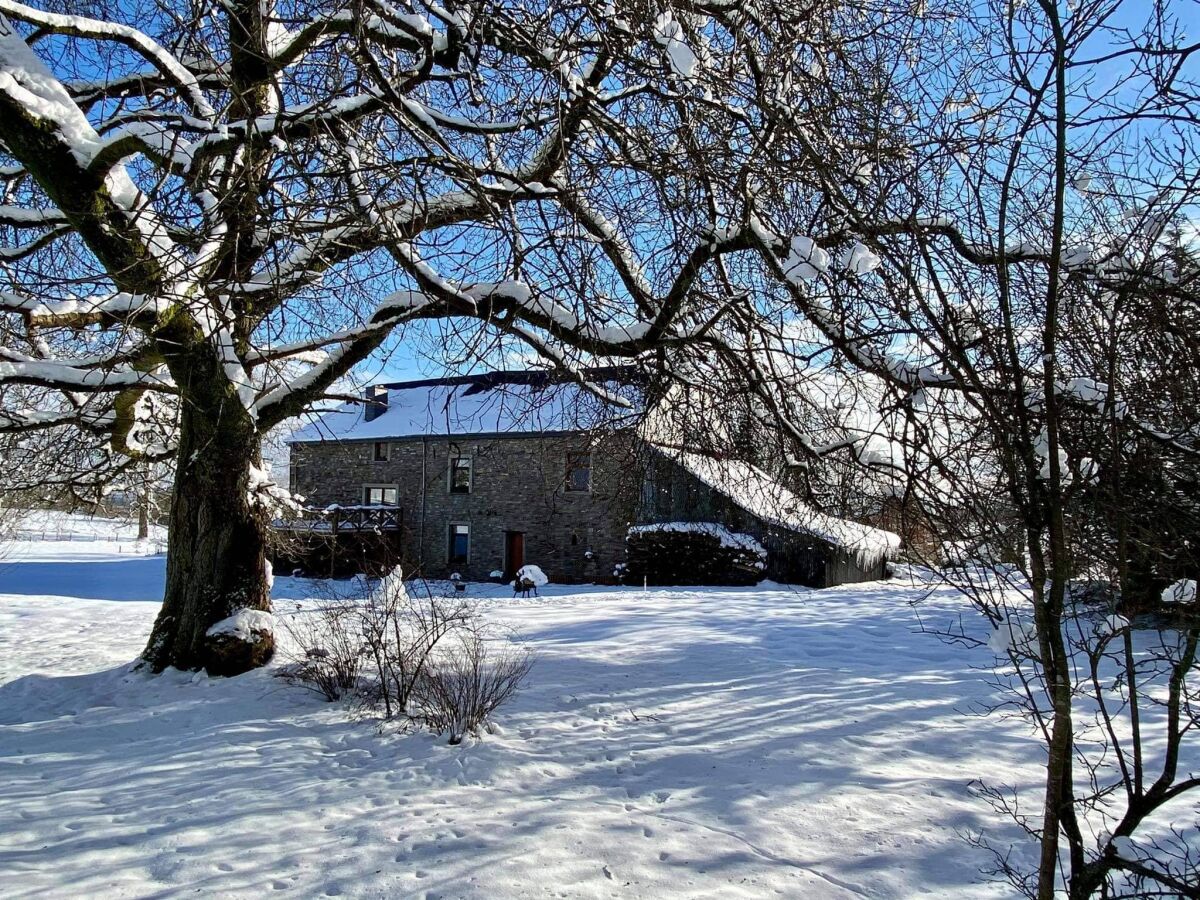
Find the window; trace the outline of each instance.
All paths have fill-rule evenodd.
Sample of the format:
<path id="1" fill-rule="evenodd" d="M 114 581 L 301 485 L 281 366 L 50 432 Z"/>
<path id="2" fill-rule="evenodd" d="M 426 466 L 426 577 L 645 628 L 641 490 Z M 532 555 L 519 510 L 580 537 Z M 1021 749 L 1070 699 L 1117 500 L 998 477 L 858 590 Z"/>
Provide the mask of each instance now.
<path id="1" fill-rule="evenodd" d="M 567 453 L 566 464 L 566 492 L 588 492 L 591 488 L 591 476 L 592 454 L 585 452 Z"/>
<path id="2" fill-rule="evenodd" d="M 456 494 L 470 494 L 472 485 L 472 461 L 470 457 L 459 456 L 450 458 L 449 492 Z"/>
<path id="3" fill-rule="evenodd" d="M 449 531 L 449 548 L 448 561 L 452 563 L 467 562 L 469 558 L 470 542 L 470 527 L 466 524 L 451 524 Z"/>
<path id="4" fill-rule="evenodd" d="M 398 502 L 398 488 L 394 485 L 365 485 L 364 490 L 364 504 L 369 505 L 376 505 L 395 506 Z"/>
<path id="5" fill-rule="evenodd" d="M 376 441 L 374 444 L 374 461 L 388 461 L 390 457 L 390 443 L 382 441 Z"/>

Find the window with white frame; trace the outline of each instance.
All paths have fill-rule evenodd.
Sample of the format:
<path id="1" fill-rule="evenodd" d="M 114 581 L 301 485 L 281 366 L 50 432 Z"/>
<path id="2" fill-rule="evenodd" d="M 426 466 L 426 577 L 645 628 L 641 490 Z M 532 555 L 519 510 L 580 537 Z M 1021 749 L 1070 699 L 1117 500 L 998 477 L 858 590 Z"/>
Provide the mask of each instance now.
<path id="1" fill-rule="evenodd" d="M 363 489 L 363 502 L 367 505 L 395 506 L 398 502 L 398 489 L 396 485 L 365 485 Z"/>
<path id="2" fill-rule="evenodd" d="M 461 523 L 449 525 L 449 537 L 448 562 L 452 564 L 465 562 L 469 561 L 470 547 L 470 525 Z"/>

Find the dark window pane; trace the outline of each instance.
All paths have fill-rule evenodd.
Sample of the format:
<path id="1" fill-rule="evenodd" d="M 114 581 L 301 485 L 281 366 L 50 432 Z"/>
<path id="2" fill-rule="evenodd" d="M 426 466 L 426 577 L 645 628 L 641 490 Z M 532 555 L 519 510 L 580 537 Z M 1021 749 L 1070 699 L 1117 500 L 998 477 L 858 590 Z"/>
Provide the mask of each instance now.
<path id="1" fill-rule="evenodd" d="M 451 459 L 450 488 L 450 493 L 470 493 L 471 487 L 472 466 L 470 457 L 456 457 Z"/>
<path id="2" fill-rule="evenodd" d="M 468 525 L 451 525 L 450 530 L 450 562 L 464 562 L 468 560 L 469 554 L 470 533 Z"/>
<path id="3" fill-rule="evenodd" d="M 567 453 L 566 491 L 571 492 L 586 492 L 590 490 L 591 484 L 591 453 Z"/>
<path id="4" fill-rule="evenodd" d="M 374 442 L 374 457 L 375 461 L 387 461 L 389 458 L 390 445 L 386 442 Z"/>

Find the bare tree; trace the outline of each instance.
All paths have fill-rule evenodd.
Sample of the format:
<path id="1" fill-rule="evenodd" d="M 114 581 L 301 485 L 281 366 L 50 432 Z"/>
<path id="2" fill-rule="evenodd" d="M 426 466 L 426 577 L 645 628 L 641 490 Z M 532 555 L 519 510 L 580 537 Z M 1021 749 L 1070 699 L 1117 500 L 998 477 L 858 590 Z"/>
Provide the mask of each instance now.
<path id="1" fill-rule="evenodd" d="M 877 408 L 890 447 L 880 454 L 862 434 L 848 433 L 841 445 L 851 464 L 891 475 L 947 533 L 1016 566 L 1011 575 L 960 573 L 955 579 L 993 620 L 1001 653 L 1015 668 L 1018 696 L 1047 744 L 1045 790 L 1039 816 L 1021 819 L 1038 843 L 1039 862 L 1032 872 L 1001 866 L 1030 897 L 1156 891 L 1195 896 L 1194 865 L 1181 834 L 1164 841 L 1150 820 L 1181 804 L 1199 782 L 1181 765 L 1182 749 L 1196 723 L 1194 618 L 1162 622 L 1149 650 L 1134 641 L 1123 619 L 1089 618 L 1073 603 L 1073 583 L 1105 561 L 1116 596 L 1132 601 L 1200 566 L 1190 533 L 1196 510 L 1190 490 L 1200 452 L 1195 361 L 1200 271 L 1181 234 L 1197 205 L 1196 47 L 1183 34 L 1184 3 L 1077 2 L 1066 9 L 1044 1 L 982 5 L 947 26 L 959 41 L 937 44 L 948 57 L 943 72 L 900 91 L 894 129 L 908 136 L 911 157 L 882 161 L 866 188 L 875 203 L 850 194 L 840 205 L 868 247 L 859 258 L 878 267 L 879 277 L 849 283 L 812 278 L 779 254 L 774 272 L 820 340 L 792 350 L 774 370 L 757 358 L 742 367 L 774 408 L 786 412 L 793 384 L 786 369 L 828 369 L 839 359 L 870 374 L 882 388 Z M 781 419 L 812 468 L 831 444 L 814 439 L 802 416 Z M 793 237 L 790 252 L 817 271 L 830 260 Z M 1131 852 L 1130 835 L 1142 835 L 1161 851 Z M 1146 527 L 1165 516 L 1174 518 L 1170 528 Z"/>
<path id="2" fill-rule="evenodd" d="M 1195 47 L 1183 31 L 1189 4 L 1106 0 L 1060 5 L 998 2 L 957 10 L 946 4 L 921 4 L 923 43 L 900 41 L 893 69 L 878 76 L 889 105 L 872 107 L 889 140 L 868 148 L 853 177 L 800 153 L 828 182 L 822 201 L 838 213 L 821 218 L 800 204 L 764 203 L 765 195 L 792 190 L 782 171 L 758 196 L 754 234 L 771 279 L 759 283 L 755 308 L 737 307 L 708 339 L 715 376 L 680 353 L 672 360 L 673 377 L 715 394 L 747 397 L 812 495 L 845 502 L 832 487 L 848 478 L 897 496 L 929 530 L 958 540 L 951 554 L 1015 566 L 979 581 L 976 571 L 948 573 L 1008 637 L 1023 707 L 1047 742 L 1046 788 L 1037 820 L 1025 818 L 1040 855 L 1033 872 L 1004 868 L 1030 896 L 1149 890 L 1195 892 L 1185 841 L 1162 843 L 1159 858 L 1130 856 L 1123 840 L 1135 833 L 1156 841 L 1152 818 L 1183 802 L 1197 781 L 1179 762 L 1194 725 L 1195 663 L 1189 619 L 1163 622 L 1153 650 L 1120 653 L 1124 626 L 1085 616 L 1072 599 L 1077 580 L 1100 573 L 1124 608 L 1157 596 L 1161 586 L 1200 572 L 1193 484 L 1200 455 L 1196 355 L 1200 277 L 1193 246 L 1198 187 Z M 1155 778 L 1133 777 L 1152 745 L 1159 748 Z M 923 58 L 938 62 L 920 78 L 896 73 Z M 830 413 L 842 394 L 869 417 Z M 1143 736 L 1125 740 L 1126 728 L 1145 729 Z M 1010 616 L 1015 596 L 1025 621 Z M 805 132 L 784 131 L 802 145 Z M 1116 778 L 1105 767 L 1122 759 Z"/>
<path id="3" fill-rule="evenodd" d="M 261 434 L 335 391 L 341 378 L 411 322 L 428 320 L 461 360 L 524 346 L 569 372 L 595 357 L 639 357 L 664 376 L 658 398 L 744 397 L 718 434 L 723 442 L 763 425 L 815 495 L 835 458 L 942 506 L 947 521 L 986 521 L 1026 574 L 1037 645 L 1032 661 L 1049 756 L 1034 895 L 1049 898 L 1062 876 L 1079 897 L 1093 888 L 1073 788 L 1078 676 L 1066 626 L 1077 549 L 1072 522 L 1107 425 L 1108 472 L 1128 474 L 1127 438 L 1153 446 L 1162 470 L 1199 452 L 1186 402 L 1135 407 L 1142 353 L 1160 353 L 1159 387 L 1176 357 L 1154 328 L 1128 328 L 1143 307 L 1194 310 L 1196 269 L 1166 231 L 1193 213 L 1196 197 L 1196 88 L 1177 2 L 1026 2 L 603 2 L 284 2 L 89 2 L 87 15 L 64 15 L 0 0 L 0 132 L 5 190 L 2 384 L 36 393 L 37 407 L 4 403 L 0 430 L 52 436 L 69 428 L 114 469 L 135 458 L 177 458 L 166 598 L 144 657 L 155 668 L 209 664 L 208 626 L 237 609 L 268 606 L 262 551 L 272 504 L 286 498 L 261 472 Z M 862 378 L 879 418 L 870 428 L 829 413 L 829 370 Z M 241 667 L 265 660 L 269 644 L 247 648 Z M 1186 651 L 1178 655 L 1181 697 L 1192 669 Z M 1194 347 L 1182 317 L 1177 344 Z"/>
<path id="4" fill-rule="evenodd" d="M 11 542 L 17 538 L 19 530 L 28 512 L 24 498 L 19 495 L 9 494 L 0 497 L 0 560 L 8 555 L 11 550 Z"/>
<path id="5" fill-rule="evenodd" d="M 4 406 L 4 431 L 81 432 L 105 460 L 177 458 L 165 599 L 144 657 L 152 668 L 205 666 L 212 651 L 206 629 L 238 608 L 267 608 L 263 545 L 276 487 L 260 474 L 260 436 L 325 396 L 402 323 L 425 318 L 450 321 L 470 355 L 520 341 L 553 365 L 572 369 L 585 356 L 633 356 L 695 342 L 716 328 L 730 307 L 755 305 L 720 262 L 731 253 L 764 248 L 755 206 L 794 202 L 781 185 L 761 181 L 786 172 L 788 188 L 819 216 L 829 175 L 808 170 L 796 155 L 845 166 L 882 146 L 872 115 L 835 115 L 842 86 L 885 67 L 906 2 L 881 19 L 861 16 L 856 3 L 769 4 L 609 2 L 340 3 L 285 0 L 93 2 L 71 15 L 0 1 L 0 143 L 3 149 L 4 286 L 0 306 L 15 337 L 4 345 L 0 382 L 35 389 L 38 407 Z M 266 642 L 220 664 L 224 672 L 255 664 L 271 653 Z"/>

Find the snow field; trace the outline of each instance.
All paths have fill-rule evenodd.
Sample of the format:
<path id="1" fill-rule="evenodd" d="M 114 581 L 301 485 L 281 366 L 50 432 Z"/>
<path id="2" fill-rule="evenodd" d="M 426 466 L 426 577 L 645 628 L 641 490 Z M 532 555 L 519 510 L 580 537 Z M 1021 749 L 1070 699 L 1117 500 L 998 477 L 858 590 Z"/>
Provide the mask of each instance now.
<path id="1" fill-rule="evenodd" d="M 15 531 L 15 540 L 0 545 L 0 565 L 13 560 L 57 562 L 75 559 L 102 558 L 124 555 L 144 556 L 164 553 L 166 549 L 166 529 L 159 525 L 150 525 L 148 540 L 137 540 L 137 520 L 99 517 L 49 510 L 22 515 Z"/>
<path id="2" fill-rule="evenodd" d="M 989 860 L 961 835 L 981 828 L 1001 844 L 1016 836 L 966 786 L 981 773 L 1008 782 L 1036 783 L 1038 747 L 1012 723 L 963 715 L 992 693 L 984 674 L 969 667 L 991 659 L 919 633 L 908 600 L 921 591 L 897 581 L 806 593 L 780 587 L 642 591 L 547 587 L 540 598 L 513 602 L 504 587 L 470 587 L 496 595 L 483 601 L 488 613 L 518 629 L 539 655 L 527 687 L 499 716 L 500 734 L 452 748 L 430 734 L 387 734 L 263 670 L 228 681 L 173 671 L 156 678 L 129 670 L 156 613 L 162 560 L 122 558 L 65 563 L 52 591 L 43 589 L 37 564 L 14 563 L 0 577 L 0 895 L 7 897 L 279 896 L 284 897 L 1004 897 L 1006 889 L 979 883 L 978 868 Z M 942 592 L 921 609 L 925 620 L 970 615 L 961 600 Z M 310 583 L 280 577 L 275 588 L 281 611 L 314 592 Z M 97 580 L 91 573 L 108 565 L 129 576 Z M 47 596 L 69 581 L 78 596 Z"/>

